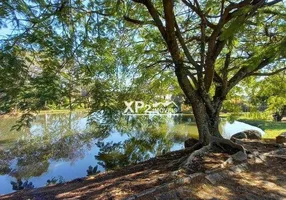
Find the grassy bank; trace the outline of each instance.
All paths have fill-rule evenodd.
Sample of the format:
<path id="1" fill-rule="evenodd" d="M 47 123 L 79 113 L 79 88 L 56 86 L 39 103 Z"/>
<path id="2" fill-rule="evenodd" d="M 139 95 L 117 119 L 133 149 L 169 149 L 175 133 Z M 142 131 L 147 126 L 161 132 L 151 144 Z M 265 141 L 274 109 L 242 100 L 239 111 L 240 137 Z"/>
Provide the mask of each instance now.
<path id="1" fill-rule="evenodd" d="M 239 118 L 238 121 L 240 121 L 260 128 L 266 133 L 264 137 L 265 138 L 277 138 L 275 137 L 281 134 L 281 133 L 286 132 L 286 122 L 278 122 L 263 120 L 259 120 Z"/>
<path id="2" fill-rule="evenodd" d="M 69 109 L 64 109 L 56 110 L 52 109 L 50 110 L 43 110 L 37 111 L 36 115 L 50 114 L 54 114 L 69 113 L 70 111 Z M 0 114 L 0 118 L 15 117 L 16 117 L 20 116 L 25 113 L 23 112 L 10 112 L 12 113 L 8 113 L 1 115 Z M 72 110 L 72 112 L 89 112 L 89 109 L 85 109 L 81 108 L 80 109 L 76 109 Z"/>
<path id="3" fill-rule="evenodd" d="M 38 115 L 39 114 L 52 114 L 63 113 L 67 113 L 71 111 L 68 109 L 62 109 L 60 110 L 43 110 L 39 111 Z M 86 109 L 80 108 L 82 109 L 77 109 L 71 110 L 74 112 L 88 112 L 89 110 L 90 109 Z"/>

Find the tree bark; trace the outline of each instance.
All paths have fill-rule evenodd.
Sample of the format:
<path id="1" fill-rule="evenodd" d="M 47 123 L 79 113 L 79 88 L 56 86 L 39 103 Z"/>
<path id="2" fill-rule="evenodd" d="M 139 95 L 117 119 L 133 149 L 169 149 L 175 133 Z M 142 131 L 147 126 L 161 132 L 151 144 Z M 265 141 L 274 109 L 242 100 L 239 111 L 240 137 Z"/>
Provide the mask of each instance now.
<path id="1" fill-rule="evenodd" d="M 204 145 L 205 145 L 209 144 L 210 140 L 210 136 L 212 135 L 211 131 L 209 128 L 209 124 L 208 115 L 206 109 L 204 105 L 198 98 L 193 98 L 195 99 L 190 100 L 193 111 L 194 116 L 196 121 L 197 127 L 199 134 L 199 141 Z"/>
<path id="2" fill-rule="evenodd" d="M 213 113 L 209 110 L 207 108 L 203 101 L 199 96 L 198 97 L 194 97 L 194 99 L 190 100 L 193 110 L 194 117 L 195 117 L 198 130 L 200 137 L 200 141 L 205 145 L 209 144 L 210 140 L 210 137 L 213 136 L 221 138 L 222 137 L 219 131 L 219 114 L 220 110 L 215 110 L 215 113 Z"/>
<path id="3" fill-rule="evenodd" d="M 216 43 L 219 33 L 225 22 L 225 18 L 229 13 L 224 14 L 224 18 L 220 20 L 219 24 L 212 35 L 211 46 L 209 43 L 209 49 L 205 61 L 205 51 L 201 52 L 202 59 L 201 64 L 195 62 L 190 53 L 181 34 L 179 26 L 178 26 L 174 12 L 174 0 L 163 0 L 164 16 L 165 23 L 162 22 L 157 10 L 151 0 L 134 0 L 135 2 L 144 4 L 152 17 L 165 42 L 172 59 L 175 66 L 175 71 L 179 84 L 187 98 L 191 102 L 199 133 L 199 142 L 203 145 L 208 145 L 212 146 L 214 144 L 221 143 L 225 144 L 228 143 L 222 137 L 219 132 L 219 114 L 222 102 L 227 93 L 225 86 L 222 92 L 216 95 L 215 101 L 212 101 L 209 93 L 209 89 L 213 81 L 213 79 L 216 74 L 214 70 L 214 65 L 215 61 L 225 44 L 225 42 L 220 42 Z M 198 73 L 198 82 L 196 79 L 195 75 L 191 73 L 184 64 L 184 57 L 182 53 L 186 54 L 186 56 L 196 69 Z M 207 71 L 204 80 L 201 78 L 203 67 Z M 203 34 L 207 22 L 204 21 L 202 29 Z M 183 48 L 183 52 L 179 48 L 178 41 Z M 202 36 L 202 41 L 205 41 L 205 36 Z M 230 146 L 236 146 L 233 144 L 227 144 Z M 202 48 L 206 46 L 202 43 Z M 201 19 L 205 20 L 204 15 Z"/>
<path id="4" fill-rule="evenodd" d="M 219 132 L 219 114 L 222 102 L 223 101 L 217 102 L 216 101 L 216 106 L 212 105 L 212 109 L 209 108 L 210 105 L 206 105 L 208 104 L 204 101 L 203 95 L 204 95 L 203 91 L 196 89 L 193 88 L 185 72 L 184 73 L 184 68 L 183 64 L 177 63 L 175 72 L 180 86 L 190 103 L 192 107 L 194 116 L 195 117 L 198 130 L 199 134 L 199 141 L 204 145 L 206 145 L 210 143 L 210 138 L 213 136 L 222 138 Z"/>

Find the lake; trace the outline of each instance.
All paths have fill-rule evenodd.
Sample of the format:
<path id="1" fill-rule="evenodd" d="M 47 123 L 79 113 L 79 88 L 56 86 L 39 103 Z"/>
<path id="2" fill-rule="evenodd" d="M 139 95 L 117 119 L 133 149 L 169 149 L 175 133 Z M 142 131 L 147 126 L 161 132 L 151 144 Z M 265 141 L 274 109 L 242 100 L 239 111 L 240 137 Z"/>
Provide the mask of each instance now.
<path id="1" fill-rule="evenodd" d="M 101 112 L 88 117 L 86 112 L 72 112 L 71 113 L 53 114 L 41 114 L 36 117 L 30 128 L 25 127 L 18 131 L 10 131 L 11 127 L 15 124 L 16 118 L 10 117 L 4 118 L 0 118 L 0 194 L 4 194 L 25 188 L 34 187 L 41 187 L 48 184 L 69 181 L 80 177 L 84 177 L 98 172 L 123 167 L 131 164 L 140 162 L 169 151 L 177 150 L 183 148 L 183 142 L 189 137 L 198 137 L 198 132 L 193 117 L 189 115 L 177 116 L 123 116 L 115 115 L 105 116 Z M 222 135 L 228 139 L 231 135 L 244 129 L 256 129 L 240 122 L 236 122 L 232 124 L 225 121 L 221 124 Z"/>

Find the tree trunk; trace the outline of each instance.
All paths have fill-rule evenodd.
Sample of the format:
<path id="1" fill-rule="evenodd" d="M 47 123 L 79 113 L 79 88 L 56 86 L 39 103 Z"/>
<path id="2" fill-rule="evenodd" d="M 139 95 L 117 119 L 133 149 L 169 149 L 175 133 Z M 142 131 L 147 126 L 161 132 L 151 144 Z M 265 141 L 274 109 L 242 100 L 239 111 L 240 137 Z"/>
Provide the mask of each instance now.
<path id="1" fill-rule="evenodd" d="M 205 145 L 209 144 L 211 136 L 220 137 L 221 139 L 221 135 L 219 131 L 219 111 L 221 110 L 217 110 L 213 113 L 207 109 L 205 105 L 202 100 L 199 99 L 201 98 L 198 98 L 196 99 L 191 100 L 191 103 L 199 134 L 199 140 Z"/>
<path id="2" fill-rule="evenodd" d="M 222 138 L 221 134 L 219 132 L 219 114 L 222 102 L 222 101 L 218 102 L 218 106 L 212 111 L 209 110 L 201 98 L 197 95 L 193 95 L 191 99 L 190 99 L 197 126 L 199 133 L 199 142 L 193 147 L 202 147 L 197 150 L 193 152 L 183 164 L 183 168 L 189 169 L 193 162 L 196 156 L 202 157 L 210 151 L 219 152 L 223 152 L 233 154 L 239 151 L 246 153 L 244 147 L 231 141 L 227 139 Z"/>
<path id="3" fill-rule="evenodd" d="M 206 104 L 203 99 L 203 93 L 198 90 L 194 89 L 185 73 L 184 68 L 182 63 L 177 63 L 175 72 L 180 86 L 187 98 L 191 104 L 196 122 L 199 134 L 199 140 L 203 145 L 207 145 L 212 141 L 210 141 L 212 136 L 215 136 L 221 138 L 221 136 L 219 132 L 219 114 L 222 102 L 223 101 L 217 102 L 216 106 L 215 107 L 214 105 L 212 110 L 208 109 Z"/>

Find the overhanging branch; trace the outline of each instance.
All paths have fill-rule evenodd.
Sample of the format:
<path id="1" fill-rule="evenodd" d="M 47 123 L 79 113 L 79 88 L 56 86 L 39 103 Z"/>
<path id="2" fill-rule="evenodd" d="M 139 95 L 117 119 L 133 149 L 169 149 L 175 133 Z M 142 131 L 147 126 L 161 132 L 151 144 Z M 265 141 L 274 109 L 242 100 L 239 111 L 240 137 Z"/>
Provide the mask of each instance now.
<path id="1" fill-rule="evenodd" d="M 271 6 L 276 4 L 280 2 L 282 2 L 282 0 L 273 0 L 273 1 L 266 3 L 264 3 L 264 6 Z"/>
<path id="2" fill-rule="evenodd" d="M 168 59 L 166 60 L 160 60 L 153 63 L 145 67 L 148 68 L 152 67 L 158 64 L 166 63 L 170 63 L 168 64 L 173 63 L 173 61 Z"/>
<path id="3" fill-rule="evenodd" d="M 157 10 L 154 6 L 152 2 L 150 1 L 152 0 L 132 0 L 135 2 L 144 4 L 145 6 L 148 10 L 153 19 L 161 34 L 164 39 L 166 40 L 166 30 L 161 20 Z"/>
<path id="4" fill-rule="evenodd" d="M 154 21 L 144 21 L 131 18 L 128 16 L 124 16 L 124 18 L 125 20 L 134 24 L 141 25 L 156 25 Z"/>
<path id="5" fill-rule="evenodd" d="M 245 66 L 240 69 L 228 82 L 228 86 L 227 90 L 229 91 L 231 89 L 240 81 L 251 74 L 261 69 L 269 64 L 271 59 L 269 58 L 265 58 L 267 59 L 264 59 L 259 63 L 257 67 L 252 70 L 249 69 L 249 66 Z"/>
<path id="6" fill-rule="evenodd" d="M 252 73 L 247 76 L 269 76 L 274 75 L 285 70 L 286 70 L 286 67 L 279 69 L 273 72 L 265 73 Z"/>
<path id="7" fill-rule="evenodd" d="M 191 54 L 187 46 L 186 47 L 186 43 L 183 37 L 182 36 L 180 29 L 176 21 L 175 20 L 176 31 L 176 35 L 179 41 L 180 45 L 181 45 L 184 52 L 184 53 L 191 64 L 198 70 L 200 67 L 196 61 L 195 61 L 191 55 Z"/>
<path id="8" fill-rule="evenodd" d="M 196 0 L 196 4 L 198 6 L 195 6 L 195 5 L 190 2 L 186 0 L 182 0 L 182 2 L 197 14 L 201 19 L 205 19 L 206 21 L 206 25 L 211 28 L 213 29 L 217 26 L 213 24 L 208 20 L 206 19 L 202 11 L 199 7 L 196 7 L 199 6 L 199 4 Z"/>

